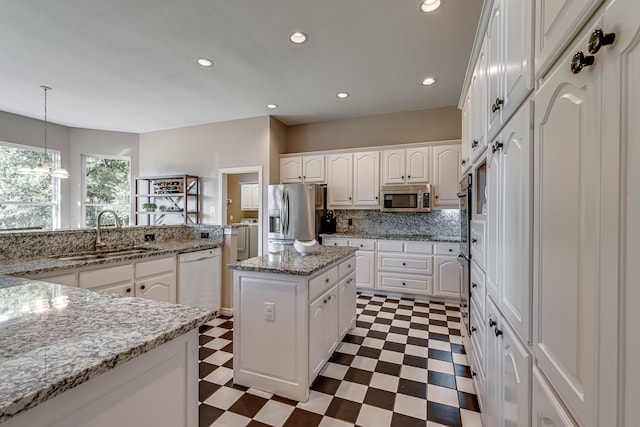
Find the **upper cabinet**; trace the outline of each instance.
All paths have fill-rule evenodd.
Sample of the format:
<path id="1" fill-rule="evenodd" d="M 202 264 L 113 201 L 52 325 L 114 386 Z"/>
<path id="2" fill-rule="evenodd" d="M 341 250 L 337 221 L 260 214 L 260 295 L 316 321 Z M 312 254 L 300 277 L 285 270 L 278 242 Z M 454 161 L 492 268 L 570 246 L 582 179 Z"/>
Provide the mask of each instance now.
<path id="1" fill-rule="evenodd" d="M 382 185 L 391 184 L 420 183 L 428 182 L 430 171 L 429 167 L 430 157 L 430 147 L 421 147 L 417 148 L 385 150 L 382 153 Z"/>
<path id="2" fill-rule="evenodd" d="M 379 152 L 373 151 L 371 152 L 363 152 L 332 154 L 327 155 L 328 174 L 327 197 L 328 208 L 362 208 L 375 209 L 379 208 Z"/>
<path id="3" fill-rule="evenodd" d="M 325 155 L 312 155 L 308 156 L 280 157 L 280 179 L 281 183 L 295 183 L 299 182 L 318 183 L 326 183 L 325 172 Z"/>
<path id="4" fill-rule="evenodd" d="M 252 210 L 259 210 L 259 192 L 260 188 L 258 183 L 244 183 L 240 185 L 241 189 L 241 210 L 245 211 Z"/>
<path id="5" fill-rule="evenodd" d="M 531 34 L 533 10 L 532 0 L 495 0 L 486 32 L 487 74 L 487 102 L 484 107 L 488 110 L 488 122 L 487 133 L 489 138 L 493 137 L 508 120 L 533 88 L 533 80 L 531 64 L 532 59 Z"/>
<path id="6" fill-rule="evenodd" d="M 458 179 L 460 172 L 461 144 L 432 146 L 432 174 L 431 183 L 433 202 L 433 208 L 442 208 L 447 207 L 458 208 L 459 201 L 457 196 L 458 190 Z"/>

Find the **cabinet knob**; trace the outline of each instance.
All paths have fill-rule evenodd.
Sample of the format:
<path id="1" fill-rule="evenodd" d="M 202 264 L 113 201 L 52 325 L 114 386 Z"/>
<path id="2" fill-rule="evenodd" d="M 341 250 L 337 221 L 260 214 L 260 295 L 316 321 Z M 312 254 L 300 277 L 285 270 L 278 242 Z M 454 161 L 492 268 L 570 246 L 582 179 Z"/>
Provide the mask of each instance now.
<path id="1" fill-rule="evenodd" d="M 502 142 L 496 141 L 492 146 L 492 153 L 494 153 L 502 149 L 504 144 Z"/>
<path id="2" fill-rule="evenodd" d="M 334 246 L 337 246 L 338 245 L 337 242 L 334 242 Z"/>
<path id="3" fill-rule="evenodd" d="M 571 72 L 574 74 L 579 74 L 584 67 L 593 65 L 595 58 L 594 56 L 585 56 L 582 51 L 578 51 L 574 56 L 571 61 Z"/>
<path id="4" fill-rule="evenodd" d="M 496 328 L 495 327 L 494 332 L 496 337 L 503 335 L 503 332 L 500 330 Z"/>
<path id="5" fill-rule="evenodd" d="M 404 262 L 401 263 L 403 264 L 401 265 L 406 266 L 406 263 Z"/>
<path id="6" fill-rule="evenodd" d="M 476 288 L 477 287 L 477 283 L 472 282 L 472 288 Z"/>
<path id="7" fill-rule="evenodd" d="M 473 238 L 472 239 L 472 243 L 475 244 L 477 243 L 477 239 Z"/>
<path id="8" fill-rule="evenodd" d="M 351 268 L 351 265 L 349 263 L 348 268 Z"/>
<path id="9" fill-rule="evenodd" d="M 479 142 L 477 140 L 473 140 L 472 145 L 471 144 L 472 149 L 474 149 L 478 146 Z"/>
<path id="10" fill-rule="evenodd" d="M 462 167 L 463 166 L 466 164 L 466 160 L 462 160 L 461 163 Z"/>
<path id="11" fill-rule="evenodd" d="M 496 100 L 492 106 L 491 107 L 491 111 L 494 113 L 500 109 L 504 103 L 504 100 L 499 98 L 496 98 Z"/>
<path id="12" fill-rule="evenodd" d="M 407 178 L 410 179 L 411 177 L 412 176 L 408 175 Z"/>
<path id="13" fill-rule="evenodd" d="M 352 200 L 352 197 L 348 197 L 348 200 Z"/>
<path id="14" fill-rule="evenodd" d="M 404 282 L 401 283 L 403 284 L 401 285 L 406 286 L 406 283 Z"/>
<path id="15" fill-rule="evenodd" d="M 497 325 L 497 322 L 490 318 L 489 321 L 489 327 L 493 327 Z"/>
<path id="16" fill-rule="evenodd" d="M 360 246 L 362 249 L 364 245 L 362 244 L 360 244 Z"/>
<path id="17" fill-rule="evenodd" d="M 406 177 L 402 176 L 401 175 L 401 179 L 404 179 Z"/>
<path id="18" fill-rule="evenodd" d="M 126 291 L 127 293 L 131 293 L 132 291 L 132 289 L 131 288 L 127 288 Z"/>
<path id="19" fill-rule="evenodd" d="M 471 373 L 472 377 L 476 377 L 477 376 L 476 372 L 472 370 Z"/>
<path id="20" fill-rule="evenodd" d="M 326 304 L 327 303 L 327 299 L 326 298 L 323 300 L 323 304 Z"/>
<path id="21" fill-rule="evenodd" d="M 329 283 L 330 279 L 328 278 L 326 278 L 325 281 L 325 283 Z"/>
<path id="22" fill-rule="evenodd" d="M 471 333 L 474 333 L 477 329 L 477 328 L 472 326 L 471 329 Z"/>
<path id="23" fill-rule="evenodd" d="M 142 290 L 144 290 L 146 287 L 146 285 L 141 285 L 140 288 Z"/>
<path id="24" fill-rule="evenodd" d="M 595 54 L 599 51 L 601 47 L 612 44 L 615 40 L 615 33 L 605 34 L 600 28 L 596 28 L 591 35 L 588 44 L 588 50 L 590 54 Z"/>
<path id="25" fill-rule="evenodd" d="M 303 176 L 303 179 L 306 179 L 306 176 Z"/>
<path id="26" fill-rule="evenodd" d="M 299 176 L 298 175 L 298 179 L 301 179 L 303 177 Z"/>

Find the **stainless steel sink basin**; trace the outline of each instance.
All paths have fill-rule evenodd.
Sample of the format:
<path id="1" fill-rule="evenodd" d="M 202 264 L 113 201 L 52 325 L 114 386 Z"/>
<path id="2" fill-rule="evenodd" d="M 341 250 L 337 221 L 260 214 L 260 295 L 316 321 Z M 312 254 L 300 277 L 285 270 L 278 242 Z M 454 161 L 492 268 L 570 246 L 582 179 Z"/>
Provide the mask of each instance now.
<path id="1" fill-rule="evenodd" d="M 76 261 L 108 258 L 112 257 L 138 254 L 158 250 L 154 248 L 123 248 L 123 249 L 107 251 L 95 251 L 62 255 L 51 257 L 60 260 L 67 260 L 71 261 L 76 260 Z"/>

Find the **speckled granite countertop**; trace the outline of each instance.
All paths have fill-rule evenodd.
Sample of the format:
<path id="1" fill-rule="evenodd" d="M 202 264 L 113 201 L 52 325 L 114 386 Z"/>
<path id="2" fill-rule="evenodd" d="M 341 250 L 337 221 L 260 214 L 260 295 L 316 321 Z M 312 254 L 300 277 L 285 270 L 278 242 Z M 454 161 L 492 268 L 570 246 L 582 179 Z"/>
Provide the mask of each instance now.
<path id="1" fill-rule="evenodd" d="M 213 314 L 207 310 L 100 292 L 5 276 L 0 278 L 0 376 L 0 423 L 106 371 L 120 365 L 201 325 L 212 318 Z"/>
<path id="2" fill-rule="evenodd" d="M 21 260 L 17 259 L 4 260 L 0 261 L 0 275 L 25 276 L 49 272 L 117 262 L 133 259 L 144 258 L 161 255 L 191 252 L 219 247 L 222 245 L 210 243 L 206 240 L 184 240 L 157 244 L 143 245 L 151 250 L 142 253 L 87 260 L 62 260 L 50 257 L 44 257 Z"/>
<path id="3" fill-rule="evenodd" d="M 226 266 L 231 269 L 247 271 L 267 272 L 272 273 L 299 275 L 306 276 L 318 271 L 331 264 L 356 252 L 357 248 L 348 247 L 320 246 L 318 254 L 303 256 L 293 249 L 252 258 Z"/>
<path id="4" fill-rule="evenodd" d="M 444 242 L 460 242 L 460 236 L 446 236 L 424 235 L 408 235 L 386 234 L 378 234 L 336 233 L 334 234 L 321 234 L 321 237 L 325 237 L 329 238 L 333 237 L 344 238 L 377 239 L 382 240 L 396 240 L 419 241 Z"/>

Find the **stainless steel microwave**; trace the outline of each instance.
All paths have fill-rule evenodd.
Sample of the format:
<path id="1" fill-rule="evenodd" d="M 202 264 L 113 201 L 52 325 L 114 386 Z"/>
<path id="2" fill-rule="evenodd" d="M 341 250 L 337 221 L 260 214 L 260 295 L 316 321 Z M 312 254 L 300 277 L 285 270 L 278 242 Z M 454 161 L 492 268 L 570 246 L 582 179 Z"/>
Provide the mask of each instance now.
<path id="1" fill-rule="evenodd" d="M 381 211 L 392 212 L 431 212 L 431 188 L 429 184 L 416 184 L 414 185 L 387 185 L 381 187 Z"/>

